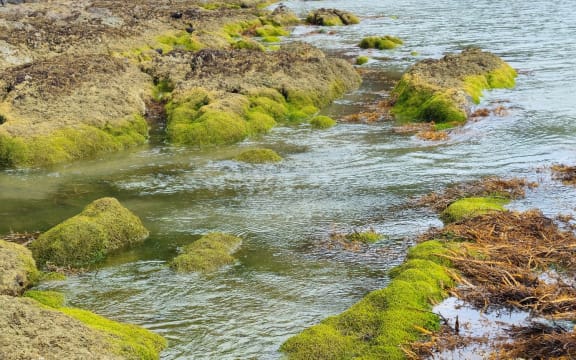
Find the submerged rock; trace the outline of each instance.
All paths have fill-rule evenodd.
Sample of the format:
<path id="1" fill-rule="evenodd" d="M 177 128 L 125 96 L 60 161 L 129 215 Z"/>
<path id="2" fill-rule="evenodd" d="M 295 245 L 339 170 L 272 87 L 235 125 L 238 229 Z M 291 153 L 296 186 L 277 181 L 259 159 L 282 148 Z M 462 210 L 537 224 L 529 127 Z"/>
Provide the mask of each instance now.
<path id="1" fill-rule="evenodd" d="M 231 255 L 238 250 L 242 242 L 240 238 L 231 235 L 220 233 L 210 233 L 184 248 L 182 253 L 172 260 L 170 267 L 179 272 L 208 272 L 213 271 L 223 266 L 234 262 L 235 258 Z"/>
<path id="2" fill-rule="evenodd" d="M 43 267 L 47 262 L 59 266 L 84 267 L 101 260 L 111 251 L 132 245 L 142 241 L 148 237 L 149 232 L 141 223 L 140 219 L 123 206 L 114 198 L 102 198 L 91 203 L 79 214 L 57 225 L 46 232 L 30 245 L 33 254 L 38 263 Z"/>
<path id="3" fill-rule="evenodd" d="M 234 158 L 235 160 L 248 163 L 255 164 L 274 163 L 282 161 L 282 157 L 272 150 L 263 148 L 256 149 L 252 149 L 244 151 Z"/>
<path id="4" fill-rule="evenodd" d="M 438 60 L 429 59 L 418 62 L 405 73 L 392 91 L 394 104 L 391 111 L 398 120 L 407 122 L 422 121 L 455 125 L 465 122 L 468 118 L 470 104 L 479 102 L 483 90 L 497 88 L 512 88 L 515 84 L 516 71 L 496 55 L 476 49 L 468 49 L 459 54 L 450 54 Z"/>
<path id="5" fill-rule="evenodd" d="M 14 296 L 21 295 L 25 289 L 32 285 L 38 279 L 39 275 L 35 262 L 29 249 L 21 245 L 5 241 L 0 239 L 0 295 L 9 295 Z"/>

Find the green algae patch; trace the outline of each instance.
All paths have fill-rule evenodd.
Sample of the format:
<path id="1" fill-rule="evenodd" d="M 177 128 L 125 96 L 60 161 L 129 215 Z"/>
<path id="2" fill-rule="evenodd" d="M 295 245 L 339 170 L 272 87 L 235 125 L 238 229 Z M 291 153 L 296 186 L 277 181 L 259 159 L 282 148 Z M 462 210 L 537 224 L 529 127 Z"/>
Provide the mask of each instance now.
<path id="1" fill-rule="evenodd" d="M 360 301 L 341 314 L 333 316 L 289 339 L 281 346 L 281 350 L 291 359 L 408 359 L 402 347 L 407 346 L 412 342 L 423 339 L 428 332 L 440 329 L 439 317 L 431 312 L 432 306 L 448 296 L 445 289 L 453 286 L 454 282 L 441 256 L 448 253 L 449 249 L 439 242 L 429 244 L 425 242 L 413 247 L 411 258 L 405 263 L 391 270 L 391 282 L 388 287 L 370 293 Z"/>
<path id="2" fill-rule="evenodd" d="M 205 47 L 195 35 L 191 35 L 184 31 L 177 32 L 172 32 L 161 35 L 155 38 L 158 44 L 159 44 L 159 48 L 165 53 L 172 52 L 170 51 L 176 50 L 197 51 Z"/>
<path id="3" fill-rule="evenodd" d="M 0 239 L 0 295 L 7 295 L 14 296 L 21 295 L 26 289 L 34 284 L 39 280 L 40 272 L 37 270 L 35 261 L 30 250 L 22 245 L 6 241 Z"/>
<path id="4" fill-rule="evenodd" d="M 349 234 L 345 234 L 345 239 L 350 242 L 373 243 L 374 243 L 380 240 L 385 237 L 374 230 L 370 229 L 368 230 L 359 232 L 355 231 Z"/>
<path id="5" fill-rule="evenodd" d="M 239 238 L 231 235 L 220 233 L 209 233 L 193 243 L 184 247 L 182 254 L 179 255 L 170 262 L 170 267 L 179 272 L 207 272 L 214 271 L 225 265 L 233 263 L 235 259 L 232 255 L 240 246 L 243 241 Z"/>
<path id="6" fill-rule="evenodd" d="M 281 156 L 271 149 L 259 148 L 257 149 L 253 149 L 247 150 L 243 152 L 234 158 L 234 160 L 247 163 L 254 164 L 275 163 L 279 162 L 283 160 Z"/>
<path id="7" fill-rule="evenodd" d="M 465 122 L 468 118 L 470 110 L 470 104 L 479 102 L 483 91 L 496 88 L 512 88 L 515 84 L 516 71 L 496 55 L 476 49 L 468 49 L 459 54 L 450 54 L 441 59 L 435 60 L 424 60 L 415 64 L 405 73 L 392 91 L 393 99 L 393 106 L 391 112 L 398 121 L 405 122 L 432 122 L 450 127 L 456 126 Z"/>
<path id="8" fill-rule="evenodd" d="M 463 198 L 456 201 L 449 205 L 440 215 L 441 219 L 446 223 L 455 222 L 467 218 L 473 217 L 495 211 L 505 211 L 503 205 L 506 205 L 510 200 L 505 198 L 485 197 L 471 197 L 469 198 Z"/>
<path id="9" fill-rule="evenodd" d="M 355 64 L 360 66 L 365 64 L 369 61 L 369 57 L 365 56 L 360 56 L 356 58 Z"/>
<path id="10" fill-rule="evenodd" d="M 336 9 L 330 9 L 323 8 L 312 11 L 308 14 L 306 20 L 307 24 L 322 26 L 338 26 L 358 24 L 360 20 L 357 16 L 349 12 Z"/>
<path id="11" fill-rule="evenodd" d="M 91 203 L 79 214 L 57 225 L 44 233 L 29 246 L 37 262 L 43 266 L 48 263 L 59 266 L 85 267 L 103 259 L 109 252 L 141 242 L 148 236 L 148 232 L 141 223 L 140 219 L 123 206 L 115 198 L 102 198 Z"/>
<path id="12" fill-rule="evenodd" d="M 371 49 L 388 50 L 393 49 L 403 44 L 403 41 L 397 37 L 389 35 L 383 36 L 374 36 L 363 38 L 358 45 L 360 47 L 364 49 Z"/>
<path id="13" fill-rule="evenodd" d="M 114 353 L 125 359 L 132 359 L 137 360 L 144 359 L 148 359 L 152 360 L 159 359 L 159 354 L 167 345 L 166 340 L 162 337 L 136 325 L 127 324 L 114 321 L 101 316 L 86 310 L 75 308 L 65 307 L 65 298 L 62 293 L 51 291 L 29 290 L 24 295 L 24 297 L 30 298 L 47 307 L 54 309 L 83 323 L 92 329 L 102 334 Z"/>
<path id="14" fill-rule="evenodd" d="M 315 129 L 327 129 L 332 127 L 336 125 L 336 121 L 330 117 L 321 115 L 320 116 L 316 116 L 310 120 L 310 125 Z"/>

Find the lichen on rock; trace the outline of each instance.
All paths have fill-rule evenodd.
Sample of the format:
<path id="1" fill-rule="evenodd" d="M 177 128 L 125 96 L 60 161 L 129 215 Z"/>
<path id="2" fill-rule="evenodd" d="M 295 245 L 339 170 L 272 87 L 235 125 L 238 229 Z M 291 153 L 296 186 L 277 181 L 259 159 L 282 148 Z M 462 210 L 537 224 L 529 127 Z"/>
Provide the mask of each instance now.
<path id="1" fill-rule="evenodd" d="M 421 121 L 457 125 L 467 121 L 470 105 L 474 102 L 478 102 L 483 90 L 498 88 L 512 88 L 515 84 L 516 71 L 496 55 L 476 49 L 468 49 L 458 54 L 450 54 L 438 60 L 429 59 L 418 62 L 406 71 L 392 92 L 394 104 L 391 111 L 395 118 L 404 122 L 416 122 Z"/>
<path id="2" fill-rule="evenodd" d="M 240 238 L 232 235 L 220 233 L 211 233 L 202 237 L 198 240 L 184 248 L 181 254 L 174 258 L 170 263 L 170 267 L 179 272 L 208 272 L 213 271 L 223 266 L 234 262 L 235 258 L 231 255 L 238 250 L 242 242 Z"/>
<path id="3" fill-rule="evenodd" d="M 0 295 L 5 295 L 16 296 L 21 295 L 24 291 L 38 280 L 40 274 L 36 267 L 36 264 L 29 249 L 21 245 L 0 239 Z"/>
<path id="4" fill-rule="evenodd" d="M 61 266 L 85 267 L 103 259 L 109 252 L 141 242 L 149 235 L 148 231 L 141 223 L 140 219 L 123 206 L 114 198 L 101 198 L 91 203 L 79 214 L 57 225 L 41 235 L 30 246 L 36 260 L 41 267 L 48 262 L 54 265 Z"/>

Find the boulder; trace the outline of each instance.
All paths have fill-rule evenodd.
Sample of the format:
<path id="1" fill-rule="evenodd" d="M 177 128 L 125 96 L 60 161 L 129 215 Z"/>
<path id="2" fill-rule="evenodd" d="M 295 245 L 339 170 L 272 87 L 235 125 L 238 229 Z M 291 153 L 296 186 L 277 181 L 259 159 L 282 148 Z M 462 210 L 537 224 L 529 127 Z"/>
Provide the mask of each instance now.
<path id="1" fill-rule="evenodd" d="M 0 295 L 6 295 L 17 296 L 22 294 L 26 288 L 30 286 L 38 279 L 39 273 L 36 267 L 36 264 L 29 249 L 23 246 L 18 244 L 0 240 Z"/>
<path id="2" fill-rule="evenodd" d="M 118 202 L 115 198 L 101 198 L 91 203 L 79 214 L 57 225 L 41 235 L 30 246 L 36 260 L 43 267 L 47 262 L 59 266 L 85 267 L 103 259 L 109 252 L 141 242 L 148 237 L 149 232 L 142 224 L 141 220 Z"/>

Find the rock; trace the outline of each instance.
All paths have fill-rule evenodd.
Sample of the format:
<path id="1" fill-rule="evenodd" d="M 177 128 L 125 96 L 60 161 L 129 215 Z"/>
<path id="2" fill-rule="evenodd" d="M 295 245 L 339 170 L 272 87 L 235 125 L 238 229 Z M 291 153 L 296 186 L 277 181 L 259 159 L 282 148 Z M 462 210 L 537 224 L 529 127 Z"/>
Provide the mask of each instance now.
<path id="1" fill-rule="evenodd" d="M 394 105 L 391 111 L 396 118 L 402 121 L 424 121 L 454 125 L 461 124 L 467 120 L 471 103 L 478 103 L 483 90 L 495 88 L 512 88 L 515 84 L 516 71 L 496 55 L 476 49 L 468 49 L 459 54 L 450 54 L 438 60 L 429 59 L 418 62 L 406 71 L 392 92 Z"/>
<path id="2" fill-rule="evenodd" d="M 5 295 L 16 296 L 20 295 L 38 279 L 39 275 L 35 262 L 29 249 L 21 245 L 5 241 L 0 239 L 0 295 Z"/>
<path id="3" fill-rule="evenodd" d="M 33 360 L 44 359 L 48 360 L 65 359 L 75 360 L 98 359 L 122 359 L 122 357 L 113 353 L 103 334 L 91 329 L 83 323 L 57 311 L 42 307 L 34 300 L 26 298 L 19 298 L 0 295 L 0 324 L 2 324 L 2 333 L 0 337 L 0 358 L 4 360 Z"/>
<path id="4" fill-rule="evenodd" d="M 349 12 L 335 9 L 320 8 L 309 13 L 306 19 L 306 22 L 313 25 L 326 26 L 336 26 L 358 24 L 360 20 L 357 16 Z"/>
<path id="5" fill-rule="evenodd" d="M 253 164 L 276 163 L 282 161 L 282 157 L 274 151 L 270 149 L 260 148 L 256 148 L 244 151 L 235 157 L 234 160 L 247 163 Z"/>
<path id="6" fill-rule="evenodd" d="M 114 198 L 102 198 L 91 203 L 79 214 L 55 226 L 43 234 L 30 245 L 33 254 L 39 265 L 44 266 L 47 262 L 59 266 L 85 267 L 103 259 L 109 252 L 141 242 L 150 234 L 141 223 L 140 219 L 123 206 Z"/>
<path id="7" fill-rule="evenodd" d="M 179 272 L 208 272 L 216 270 L 223 266 L 234 262 L 236 260 L 231 255 L 238 250 L 242 242 L 240 238 L 231 235 L 219 233 L 210 233 L 184 248 L 181 255 L 179 255 L 170 262 L 170 267 Z"/>

